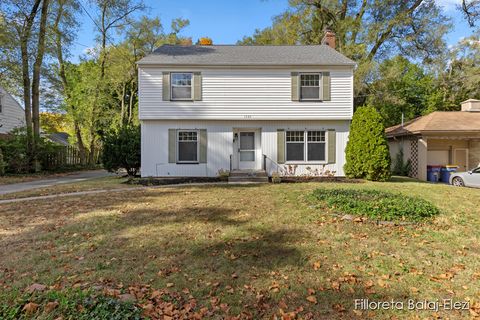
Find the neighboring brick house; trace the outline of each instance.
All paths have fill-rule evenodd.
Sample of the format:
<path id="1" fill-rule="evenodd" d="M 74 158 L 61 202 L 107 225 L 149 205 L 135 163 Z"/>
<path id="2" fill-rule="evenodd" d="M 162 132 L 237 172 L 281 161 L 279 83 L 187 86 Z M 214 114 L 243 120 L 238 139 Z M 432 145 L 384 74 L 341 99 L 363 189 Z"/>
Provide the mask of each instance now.
<path id="1" fill-rule="evenodd" d="M 404 124 L 391 127 L 386 129 L 391 155 L 394 163 L 396 156 L 403 147 L 404 160 L 410 159 L 412 163 L 411 176 L 423 180 L 427 179 L 427 165 L 457 165 L 460 171 L 467 171 L 480 165 L 480 100 L 470 99 L 461 103 L 461 111 L 449 112 L 435 112 L 415 119 Z"/>

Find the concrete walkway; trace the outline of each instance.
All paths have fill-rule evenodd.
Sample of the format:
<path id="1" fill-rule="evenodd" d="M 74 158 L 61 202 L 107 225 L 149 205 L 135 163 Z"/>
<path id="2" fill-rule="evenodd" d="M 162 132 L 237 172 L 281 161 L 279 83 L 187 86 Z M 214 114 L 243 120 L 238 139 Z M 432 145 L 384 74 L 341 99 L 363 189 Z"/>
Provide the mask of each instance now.
<path id="1" fill-rule="evenodd" d="M 75 196 L 79 196 L 97 194 L 119 192 L 123 192 L 139 190 L 144 190 L 162 188 L 178 188 L 185 187 L 208 186 L 217 186 L 240 185 L 256 185 L 260 183 L 254 182 L 242 182 L 238 183 L 218 182 L 207 182 L 205 183 L 194 183 L 174 184 L 170 185 L 148 186 L 135 186 L 123 188 L 115 189 L 109 189 L 91 190 L 56 194 L 40 196 L 36 196 L 21 198 L 16 198 L 10 199 L 0 200 L 0 205 L 3 204 L 23 202 L 37 200 L 41 200 Z"/>
<path id="2" fill-rule="evenodd" d="M 26 191 L 34 189 L 41 188 L 49 187 L 62 184 L 84 181 L 92 179 L 105 177 L 115 175 L 115 174 L 107 172 L 106 170 L 95 170 L 91 171 L 85 171 L 65 176 L 40 180 L 11 184 L 4 185 L 0 185 L 0 195 L 3 195 L 18 192 Z"/>

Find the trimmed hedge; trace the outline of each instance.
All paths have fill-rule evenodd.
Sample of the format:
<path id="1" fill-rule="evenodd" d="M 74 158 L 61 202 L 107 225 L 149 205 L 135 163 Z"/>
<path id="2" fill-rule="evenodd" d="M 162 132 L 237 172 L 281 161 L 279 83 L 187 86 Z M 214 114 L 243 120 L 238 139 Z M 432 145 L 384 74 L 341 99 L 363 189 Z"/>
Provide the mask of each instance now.
<path id="1" fill-rule="evenodd" d="M 314 199 L 319 201 L 327 208 L 337 213 L 364 216 L 380 220 L 389 221 L 420 221 L 433 216 L 439 214 L 439 209 L 428 201 L 417 197 L 406 196 L 402 194 L 396 194 L 377 190 L 335 189 L 318 189 L 313 192 Z"/>

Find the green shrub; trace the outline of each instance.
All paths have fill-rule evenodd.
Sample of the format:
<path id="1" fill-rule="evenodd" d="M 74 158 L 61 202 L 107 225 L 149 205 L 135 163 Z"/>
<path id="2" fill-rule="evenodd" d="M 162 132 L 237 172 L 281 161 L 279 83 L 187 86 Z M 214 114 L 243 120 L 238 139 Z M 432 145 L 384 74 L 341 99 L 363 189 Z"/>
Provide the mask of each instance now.
<path id="1" fill-rule="evenodd" d="M 400 148 L 400 149 L 395 158 L 393 170 L 392 168 L 392 174 L 400 176 L 408 176 L 410 172 L 411 168 L 411 162 L 409 158 L 406 162 L 404 159 L 404 155 L 403 148 Z"/>
<path id="2" fill-rule="evenodd" d="M 129 176 L 135 176 L 139 171 L 141 163 L 141 155 L 140 126 L 123 126 L 117 131 L 113 131 L 105 135 L 103 142 L 104 143 L 103 148 L 102 161 L 104 166 L 108 171 L 115 172 L 121 169 L 125 169 Z"/>
<path id="3" fill-rule="evenodd" d="M 388 145 L 385 134 L 385 129 L 380 115 L 374 107 L 368 106 L 358 108 L 353 117 L 350 131 L 349 140 L 346 147 L 346 162 L 344 169 L 346 176 L 350 178 L 361 178 L 376 181 L 385 181 L 389 179 L 391 174 L 390 171 L 391 162 Z"/>
<path id="4" fill-rule="evenodd" d="M 8 136 L 0 141 L 0 148 L 3 155 L 4 168 L 6 173 L 18 174 L 29 173 L 38 171 L 33 162 L 33 160 L 27 149 L 27 137 L 25 128 L 12 130 Z M 37 150 L 36 148 L 37 159 L 39 163 L 41 167 L 46 159 L 48 154 L 54 152 L 58 146 L 43 138 L 39 138 L 36 144 Z"/>
<path id="5" fill-rule="evenodd" d="M 6 163 L 4 162 L 3 153 L 0 147 L 0 176 L 1 176 L 5 175 Z"/>
<path id="6" fill-rule="evenodd" d="M 0 319 L 8 320 L 21 319 L 56 319 L 58 318 L 67 319 L 90 320 L 88 319 L 106 320 L 141 319 L 141 309 L 130 303 L 120 301 L 114 298 L 101 295 L 97 295 L 90 291 L 70 290 L 65 291 L 50 291 L 30 294 L 26 293 L 12 292 L 8 294 L 0 295 Z M 37 304 L 38 308 L 29 314 L 23 310 L 24 306 L 31 302 Z M 59 304 L 53 309 L 49 311 L 46 307 L 49 302 L 55 302 Z"/>
<path id="7" fill-rule="evenodd" d="M 390 221 L 406 220 L 413 221 L 419 221 L 432 216 L 439 214 L 439 209 L 424 199 L 404 195 L 375 190 L 337 189 L 318 189 L 313 192 L 314 199 L 318 201 L 327 208 L 337 213 L 364 216 L 381 220 Z"/>

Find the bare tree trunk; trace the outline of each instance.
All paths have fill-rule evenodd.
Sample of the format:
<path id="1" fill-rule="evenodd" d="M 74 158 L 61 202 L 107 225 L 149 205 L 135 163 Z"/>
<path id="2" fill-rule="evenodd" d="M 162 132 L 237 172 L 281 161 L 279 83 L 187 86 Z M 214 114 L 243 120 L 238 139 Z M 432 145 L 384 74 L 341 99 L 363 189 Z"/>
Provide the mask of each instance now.
<path id="1" fill-rule="evenodd" d="M 126 89 L 126 83 L 123 83 L 121 98 L 121 112 L 120 117 L 121 125 L 125 124 L 124 123 L 125 115 L 125 107 Z"/>
<path id="2" fill-rule="evenodd" d="M 56 53 L 59 65 L 59 74 L 62 84 L 63 89 L 63 93 L 66 99 L 66 102 L 69 108 L 70 109 L 75 112 L 76 107 L 71 103 L 70 87 L 67 79 L 65 67 L 65 62 L 63 58 L 62 43 L 62 34 L 59 28 L 60 21 L 63 14 L 63 7 L 66 1 L 62 0 L 59 0 L 59 6 L 57 16 L 54 23 L 55 41 L 56 49 Z M 86 153 L 86 149 L 83 140 L 80 126 L 78 121 L 74 116 L 73 124 L 80 158 L 81 164 L 85 164 L 87 162 Z"/>
<path id="3" fill-rule="evenodd" d="M 48 14 L 49 0 L 43 0 L 42 10 L 41 11 L 40 28 L 38 38 L 38 46 L 36 58 L 33 69 L 32 86 L 32 111 L 33 133 L 32 153 L 35 170 L 38 171 L 38 155 L 37 144 L 40 137 L 40 121 L 39 117 L 40 101 L 40 94 L 39 90 L 41 73 L 41 68 L 45 51 L 45 45 L 46 27 Z"/>
<path id="4" fill-rule="evenodd" d="M 23 88 L 23 96 L 25 111 L 27 142 L 27 149 L 30 160 L 33 155 L 33 141 L 32 110 L 30 86 L 31 83 L 30 76 L 28 44 L 31 34 L 31 30 L 41 2 L 41 0 L 35 0 L 29 15 L 26 17 L 20 32 L 20 40 L 22 68 Z"/>
<path id="5" fill-rule="evenodd" d="M 131 81 L 130 86 L 130 91 L 129 108 L 129 112 L 128 123 L 131 124 L 133 116 L 133 106 L 134 98 L 135 86 L 135 82 L 133 81 Z"/>

